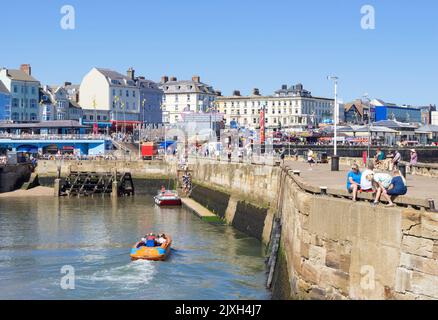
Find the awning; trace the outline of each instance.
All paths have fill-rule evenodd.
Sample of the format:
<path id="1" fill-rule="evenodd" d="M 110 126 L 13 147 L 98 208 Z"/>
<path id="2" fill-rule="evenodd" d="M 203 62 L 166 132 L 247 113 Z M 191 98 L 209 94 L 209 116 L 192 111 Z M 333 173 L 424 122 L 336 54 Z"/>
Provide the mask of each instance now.
<path id="1" fill-rule="evenodd" d="M 24 145 L 17 147 L 16 151 L 18 152 L 31 153 L 38 153 L 38 147 L 30 145 Z"/>

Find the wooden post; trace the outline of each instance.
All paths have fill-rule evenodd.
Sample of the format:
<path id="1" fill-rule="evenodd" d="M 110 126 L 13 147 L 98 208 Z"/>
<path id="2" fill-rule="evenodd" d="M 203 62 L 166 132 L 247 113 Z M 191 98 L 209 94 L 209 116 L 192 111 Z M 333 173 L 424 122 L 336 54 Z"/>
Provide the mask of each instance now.
<path id="1" fill-rule="evenodd" d="M 55 178 L 54 185 L 54 195 L 55 197 L 59 197 L 60 195 L 61 185 L 60 187 L 61 181 L 58 177 L 56 180 Z"/>
<path id="2" fill-rule="evenodd" d="M 112 190 L 111 194 L 112 198 L 117 198 L 118 196 L 118 183 L 115 179 L 112 183 Z"/>

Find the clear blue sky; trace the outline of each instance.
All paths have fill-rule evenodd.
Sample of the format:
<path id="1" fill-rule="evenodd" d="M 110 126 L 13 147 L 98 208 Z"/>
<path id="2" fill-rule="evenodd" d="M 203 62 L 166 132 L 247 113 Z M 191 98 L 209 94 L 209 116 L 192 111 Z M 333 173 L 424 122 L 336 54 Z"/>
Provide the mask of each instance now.
<path id="1" fill-rule="evenodd" d="M 34 75 L 44 84 L 53 84 L 68 81 L 79 83 L 84 75 L 94 66 L 111 68 L 124 73 L 132 65 L 138 73 L 157 81 L 163 75 L 188 78 L 197 73 L 203 80 L 229 96 L 234 88 L 247 95 L 255 86 L 267 95 L 282 85 L 302 82 L 316 96 L 331 96 L 333 89 L 326 76 L 333 73 L 340 77 L 340 96 L 346 101 L 359 97 L 366 91 L 370 96 L 401 104 L 425 105 L 438 102 L 437 70 L 438 66 L 438 1 L 434 0 L 302 0 L 168 0 L 164 1 L 140 0 L 111 1 L 101 0 L 62 0 L 30 1 L 16 0 L 1 3 L 2 27 L 0 31 L 0 66 L 15 68 L 22 63 L 31 63 Z M 61 7 L 66 4 L 72 4 L 76 10 L 76 29 L 72 31 L 61 30 Z M 361 30 L 361 7 L 366 4 L 374 5 L 376 12 L 376 30 Z"/>

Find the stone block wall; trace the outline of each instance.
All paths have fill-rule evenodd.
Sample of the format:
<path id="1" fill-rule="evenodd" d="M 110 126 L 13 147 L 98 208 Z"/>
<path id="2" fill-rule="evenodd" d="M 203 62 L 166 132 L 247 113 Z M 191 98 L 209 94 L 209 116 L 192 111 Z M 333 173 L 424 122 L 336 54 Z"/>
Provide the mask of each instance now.
<path id="1" fill-rule="evenodd" d="M 287 261 L 291 298 L 310 299 L 438 299 L 438 262 L 437 249 L 438 227 L 438 213 L 427 212 L 413 209 L 372 207 L 367 203 L 353 203 L 347 200 L 304 193 L 289 177 L 284 184 L 284 200 L 282 208 L 282 249 Z"/>

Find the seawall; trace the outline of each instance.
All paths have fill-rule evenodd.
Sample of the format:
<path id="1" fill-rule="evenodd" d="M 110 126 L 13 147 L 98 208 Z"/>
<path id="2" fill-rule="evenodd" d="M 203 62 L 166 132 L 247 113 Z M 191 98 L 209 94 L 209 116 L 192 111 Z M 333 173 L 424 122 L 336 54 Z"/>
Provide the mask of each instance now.
<path id="1" fill-rule="evenodd" d="M 15 165 L 8 165 L 0 166 L 0 193 L 9 192 L 19 189 L 24 183 L 28 181 L 31 176 L 32 169 L 30 164 L 17 164 Z"/>
<path id="2" fill-rule="evenodd" d="M 221 162 L 197 159 L 192 161 L 193 176 L 196 187 L 192 197 L 237 228 L 258 238 L 267 244 L 270 238 L 273 219 L 275 215 L 281 219 L 282 226 L 280 252 L 272 286 L 274 298 L 289 299 L 438 299 L 438 213 L 413 208 L 409 206 L 392 208 L 378 207 L 374 208 L 367 202 L 354 203 L 332 190 L 330 195 L 321 195 L 318 187 L 308 185 L 293 175 L 292 171 L 275 167 Z M 260 220 L 264 220 L 264 227 L 260 226 Z"/>

